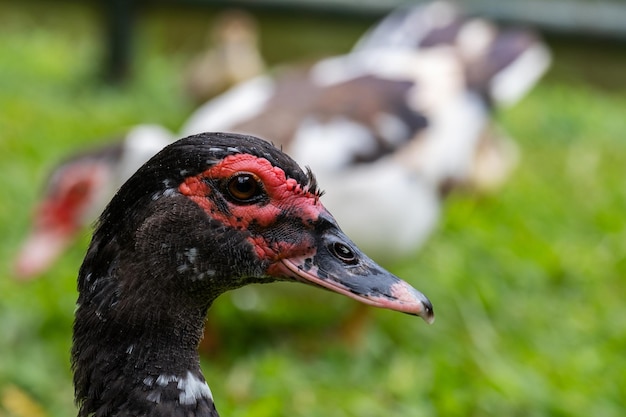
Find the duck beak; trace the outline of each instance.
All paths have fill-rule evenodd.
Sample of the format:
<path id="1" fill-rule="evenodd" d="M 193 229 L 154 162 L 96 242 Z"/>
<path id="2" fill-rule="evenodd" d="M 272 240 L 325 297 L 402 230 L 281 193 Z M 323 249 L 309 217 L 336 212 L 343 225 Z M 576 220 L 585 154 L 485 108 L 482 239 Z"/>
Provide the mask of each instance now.
<path id="1" fill-rule="evenodd" d="M 34 279 L 36 276 L 45 272 L 69 245 L 75 236 L 73 232 L 59 229 L 55 229 L 35 228 L 28 236 L 23 243 L 17 255 L 14 266 L 14 273 L 18 279 L 24 281 Z"/>
<path id="2" fill-rule="evenodd" d="M 298 281 L 321 287 L 344 295 L 369 305 L 420 316 L 429 324 L 434 321 L 433 307 L 427 297 L 407 283 L 384 269 L 363 253 L 333 222 L 325 222 L 329 226 L 321 233 L 314 233 L 316 242 L 307 253 L 281 259 L 277 267 L 282 275 Z"/>

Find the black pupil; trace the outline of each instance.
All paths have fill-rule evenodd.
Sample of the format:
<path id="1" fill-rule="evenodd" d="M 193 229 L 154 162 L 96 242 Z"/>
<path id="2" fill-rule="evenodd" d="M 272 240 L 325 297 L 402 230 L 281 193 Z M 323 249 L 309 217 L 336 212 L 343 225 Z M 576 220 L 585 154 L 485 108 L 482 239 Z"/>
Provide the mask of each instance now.
<path id="1" fill-rule="evenodd" d="M 237 177 L 234 185 L 235 189 L 241 196 L 245 196 L 250 197 L 254 194 L 256 184 L 254 180 L 250 176 L 246 175 L 241 176 Z"/>
<path id="2" fill-rule="evenodd" d="M 258 180 L 253 174 L 240 174 L 233 177 L 229 180 L 227 187 L 227 192 L 230 198 L 236 202 L 241 203 L 252 203 L 259 200 L 262 189 L 258 182 Z"/>
<path id="3" fill-rule="evenodd" d="M 335 242 L 332 246 L 333 251 L 338 258 L 347 263 L 353 263 L 356 261 L 356 257 L 353 251 L 347 246 L 339 242 Z"/>

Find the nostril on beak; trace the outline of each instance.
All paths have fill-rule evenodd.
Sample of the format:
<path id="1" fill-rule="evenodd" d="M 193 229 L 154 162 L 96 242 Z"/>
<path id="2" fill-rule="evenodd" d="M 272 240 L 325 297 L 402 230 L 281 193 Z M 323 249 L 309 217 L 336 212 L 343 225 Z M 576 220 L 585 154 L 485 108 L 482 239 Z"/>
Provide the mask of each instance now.
<path id="1" fill-rule="evenodd" d="M 348 246 L 340 242 L 335 242 L 331 244 L 330 243 L 329 248 L 330 252 L 337 258 L 343 262 L 352 265 L 357 263 L 358 259 L 354 251 Z"/>

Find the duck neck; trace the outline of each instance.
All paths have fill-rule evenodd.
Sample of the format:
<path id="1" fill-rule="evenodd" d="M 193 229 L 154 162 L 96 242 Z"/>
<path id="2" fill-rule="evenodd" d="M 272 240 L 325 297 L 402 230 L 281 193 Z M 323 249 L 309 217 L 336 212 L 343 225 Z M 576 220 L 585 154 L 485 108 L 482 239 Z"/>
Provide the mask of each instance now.
<path id="1" fill-rule="evenodd" d="M 176 415 L 214 417 L 218 415 L 213 404 L 212 394 L 201 373 L 197 348 L 203 333 L 203 324 L 207 309 L 172 304 L 155 308 L 151 299 L 152 308 L 148 305 L 134 305 L 131 314 L 126 314 L 121 307 L 125 300 L 121 300 L 109 308 L 98 307 L 94 309 L 94 304 L 80 305 L 76 313 L 74 332 L 73 363 L 76 398 L 80 406 L 79 416 L 115 416 L 130 415 L 137 416 Z"/>
<path id="2" fill-rule="evenodd" d="M 241 246 L 232 230 L 223 228 L 219 222 L 210 222 L 204 212 L 193 202 L 183 197 L 153 199 L 142 211 L 112 215 L 104 214 L 80 270 L 78 280 L 78 307 L 75 316 L 72 358 L 76 399 L 80 406 L 79 416 L 111 417 L 116 416 L 217 416 L 209 389 L 200 370 L 197 348 L 202 337 L 206 314 L 214 299 L 225 291 L 245 283 L 243 278 L 233 277 L 230 263 L 221 261 L 227 256 L 205 243 L 220 239 Z M 242 276 L 259 276 L 260 272 L 246 270 Z M 247 259 L 239 253 L 232 255 L 237 259 Z"/>

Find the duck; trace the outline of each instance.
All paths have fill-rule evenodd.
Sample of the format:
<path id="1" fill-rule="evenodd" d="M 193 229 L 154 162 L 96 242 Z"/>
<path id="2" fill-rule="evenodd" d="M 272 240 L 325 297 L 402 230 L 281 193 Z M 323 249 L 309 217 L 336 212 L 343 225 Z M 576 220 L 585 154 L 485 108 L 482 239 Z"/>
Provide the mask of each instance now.
<path id="1" fill-rule="evenodd" d="M 312 167 L 326 192 L 324 202 L 358 245 L 376 261 L 388 265 L 415 255 L 437 228 L 446 195 L 457 190 L 471 190 L 480 193 L 493 193 L 501 188 L 519 160 L 519 151 L 514 141 L 494 121 L 496 112 L 519 101 L 548 69 L 551 59 L 549 50 L 534 31 L 526 28 L 500 27 L 484 19 L 467 16 L 449 3 L 439 1 L 431 4 L 403 7 L 391 13 L 363 35 L 348 54 L 323 59 L 310 66 L 288 65 L 240 83 L 202 105 L 182 125 L 179 135 L 184 136 L 206 131 L 229 131 L 249 134 L 272 140 L 301 164 Z M 108 159 L 112 172 L 123 171 L 125 176 L 107 176 L 114 182 L 106 188 L 115 189 L 149 157 L 141 151 L 141 158 Z M 34 277 L 53 262 L 53 255 L 45 262 L 37 260 L 36 253 L 24 244 L 17 265 L 40 264 L 39 268 L 23 266 L 15 268 L 19 277 Z M 93 199 L 92 207 L 83 214 L 76 212 L 76 223 L 85 228 L 103 208 L 105 199 Z M 157 150 L 171 141 L 174 134 L 155 134 L 155 146 L 123 146 L 122 153 L 130 155 L 136 148 Z M 47 192 L 41 205 L 54 196 L 54 192 Z M 90 157 L 84 152 L 73 160 Z M 48 184 L 48 191 L 58 188 Z"/>
<path id="2" fill-rule="evenodd" d="M 213 22 L 207 35 L 206 47 L 194 56 L 183 75 L 184 90 L 189 98 L 196 103 L 201 104 L 231 87 L 266 72 L 266 65 L 259 49 L 259 42 L 258 25 L 253 15 L 242 9 L 230 9 L 219 14 Z"/>
<path id="3" fill-rule="evenodd" d="M 87 227 L 92 224 L 122 183 L 128 179 L 137 168 L 174 139 L 174 133 L 159 125 L 153 124 L 141 124 L 128 129 L 123 135 L 114 137 L 102 145 L 72 154 L 55 166 L 47 177 L 42 198 L 35 208 L 33 215 L 33 223 L 19 250 L 14 263 L 14 275 L 21 281 L 31 280 L 48 270 L 53 263 L 81 233 Z"/>
<path id="4" fill-rule="evenodd" d="M 203 133 L 181 139 L 167 146 L 141 167 L 117 192 L 100 217 L 78 275 L 78 295 L 71 352 L 75 398 L 79 408 L 78 416 L 218 416 L 212 394 L 200 367 L 198 349 L 205 318 L 213 301 L 223 293 L 249 284 L 279 281 L 299 282 L 341 294 L 365 304 L 418 316 L 430 323 L 435 319 L 432 304 L 423 294 L 370 259 L 350 240 L 320 200 L 321 193 L 313 172 L 301 169 L 295 161 L 269 142 L 252 136 L 229 133 Z"/>

